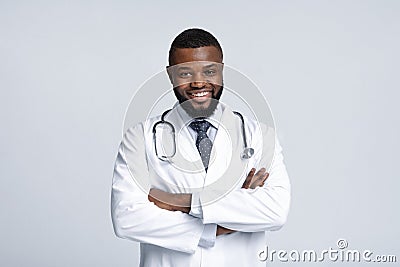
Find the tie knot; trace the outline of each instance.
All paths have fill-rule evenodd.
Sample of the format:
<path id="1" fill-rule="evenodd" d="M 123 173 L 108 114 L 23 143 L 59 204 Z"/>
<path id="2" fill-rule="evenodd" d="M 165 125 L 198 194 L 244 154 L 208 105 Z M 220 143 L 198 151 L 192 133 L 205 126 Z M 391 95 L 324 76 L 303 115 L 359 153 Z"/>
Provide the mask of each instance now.
<path id="1" fill-rule="evenodd" d="M 208 121 L 204 120 L 196 120 L 192 122 L 191 122 L 189 126 L 198 133 L 203 131 L 205 134 L 211 125 Z"/>

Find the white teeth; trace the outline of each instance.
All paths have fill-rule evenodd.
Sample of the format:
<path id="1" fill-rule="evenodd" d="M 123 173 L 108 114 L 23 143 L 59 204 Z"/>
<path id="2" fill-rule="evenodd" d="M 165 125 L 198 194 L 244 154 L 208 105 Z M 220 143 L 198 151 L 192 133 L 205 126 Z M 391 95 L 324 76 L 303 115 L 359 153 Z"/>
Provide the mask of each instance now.
<path id="1" fill-rule="evenodd" d="M 192 95 L 196 97 L 200 97 L 204 96 L 208 94 L 208 92 L 203 92 L 199 93 L 193 93 Z"/>

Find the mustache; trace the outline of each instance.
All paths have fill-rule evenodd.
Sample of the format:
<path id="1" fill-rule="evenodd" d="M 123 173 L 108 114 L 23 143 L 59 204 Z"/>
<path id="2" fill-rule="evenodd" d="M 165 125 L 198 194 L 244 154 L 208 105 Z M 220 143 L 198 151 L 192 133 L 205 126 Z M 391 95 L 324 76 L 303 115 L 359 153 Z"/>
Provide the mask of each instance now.
<path id="1" fill-rule="evenodd" d="M 212 100 L 208 108 L 204 109 L 197 109 L 193 107 L 192 102 L 191 100 L 186 98 L 178 92 L 180 91 L 174 88 L 174 93 L 179 102 L 182 107 L 190 117 L 195 118 L 203 118 L 210 117 L 214 112 L 218 104 L 223 91 L 223 85 L 219 90 L 215 96 L 216 89 L 217 88 L 213 87 L 212 96 L 211 98 Z M 205 88 L 203 88 L 198 89 L 201 90 Z"/>
<path id="2" fill-rule="evenodd" d="M 222 84 L 218 92 L 214 84 L 211 84 L 211 87 L 207 88 L 208 87 L 197 88 L 193 88 L 191 87 L 190 91 L 198 91 L 206 89 L 204 88 L 211 89 L 212 89 L 211 99 L 212 98 L 216 100 L 219 100 L 222 94 L 224 87 Z M 178 89 L 178 87 L 173 87 L 173 90 L 176 97 L 180 104 L 190 99 L 185 98 L 183 95 L 181 95 Z M 217 94 L 214 93 L 217 91 Z"/>

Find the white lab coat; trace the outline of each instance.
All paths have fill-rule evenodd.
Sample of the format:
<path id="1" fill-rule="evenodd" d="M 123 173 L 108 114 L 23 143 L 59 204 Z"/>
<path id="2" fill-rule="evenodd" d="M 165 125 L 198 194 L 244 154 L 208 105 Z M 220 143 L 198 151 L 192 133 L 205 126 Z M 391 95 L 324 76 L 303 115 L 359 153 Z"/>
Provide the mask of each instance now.
<path id="1" fill-rule="evenodd" d="M 178 129 L 176 135 L 178 155 L 176 161 L 182 160 L 184 164 L 166 162 L 159 160 L 155 154 L 152 127 L 160 117 L 150 119 L 131 128 L 127 131 L 120 146 L 115 165 L 112 187 L 111 210 L 114 229 L 117 236 L 135 241 L 140 242 L 140 266 L 185 266 L 235 266 L 246 267 L 265 266 L 265 262 L 258 260 L 258 253 L 266 247 L 265 231 L 280 229 L 286 220 L 290 201 L 290 185 L 279 143 L 267 141 L 275 139 L 275 131 L 265 126 L 260 127 L 255 121 L 245 118 L 247 141 L 255 150 L 254 156 L 248 160 L 240 160 L 240 154 L 243 150 L 240 119 L 228 107 L 224 106 L 221 119 L 221 123 L 214 141 L 208 172 L 202 171 L 184 172 L 181 167 L 192 162 L 190 167 L 202 169 L 200 157 L 194 142 L 177 112 L 171 112 L 166 118 Z M 177 211 L 167 211 L 148 201 L 148 188 L 156 188 L 173 193 L 194 193 L 193 198 L 202 205 L 198 207 L 192 207 L 194 211 L 200 210 L 201 215 L 197 217 Z M 218 195 L 218 180 L 233 168 L 242 169 L 232 191 L 225 191 L 223 197 L 212 199 L 213 193 L 202 192 L 201 188 L 212 188 L 212 192 Z M 270 174 L 264 186 L 253 189 L 240 189 L 251 167 L 257 168 L 268 167 Z M 238 232 L 215 237 L 215 229 L 217 224 Z M 200 240 L 206 240 L 206 246 L 199 244 Z M 213 239 L 210 240 L 210 228 Z"/>

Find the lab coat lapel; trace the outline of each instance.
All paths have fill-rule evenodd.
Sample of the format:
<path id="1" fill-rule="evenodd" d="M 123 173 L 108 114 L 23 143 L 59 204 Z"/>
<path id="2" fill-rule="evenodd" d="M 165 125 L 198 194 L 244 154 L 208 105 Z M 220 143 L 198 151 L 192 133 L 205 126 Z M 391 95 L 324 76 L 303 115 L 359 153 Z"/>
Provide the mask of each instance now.
<path id="1" fill-rule="evenodd" d="M 218 130 L 212 148 L 210 161 L 207 173 L 206 173 L 194 141 L 187 127 L 188 123 L 183 120 L 176 109 L 171 110 L 166 117 L 166 120 L 172 123 L 175 128 L 177 153 L 172 159 L 173 164 L 184 172 L 176 172 L 176 179 L 183 179 L 189 188 L 206 186 L 215 182 L 223 176 L 232 162 L 238 162 L 232 157 L 240 157 L 240 150 L 243 146 L 241 138 L 241 132 L 237 129 L 241 129 L 240 122 L 233 113 L 233 111 L 225 105 L 220 120 Z"/>
<path id="2" fill-rule="evenodd" d="M 177 149 L 175 157 L 173 159 L 173 163 L 181 169 L 186 170 L 195 175 L 199 175 L 204 178 L 205 174 L 204 167 L 199 153 L 195 145 L 195 141 L 191 135 L 188 129 L 188 122 L 183 121 L 176 108 L 174 108 L 166 118 L 174 125 L 176 133 L 176 147 Z"/>
<path id="3" fill-rule="evenodd" d="M 213 183 L 221 177 L 222 177 L 225 172 L 231 163 L 232 157 L 236 157 L 239 153 L 237 148 L 241 146 L 238 137 L 238 127 L 236 118 L 232 111 L 229 107 L 225 106 L 221 118 L 219 127 L 216 135 L 211 153 L 211 157 L 205 184 L 206 185 Z"/>

